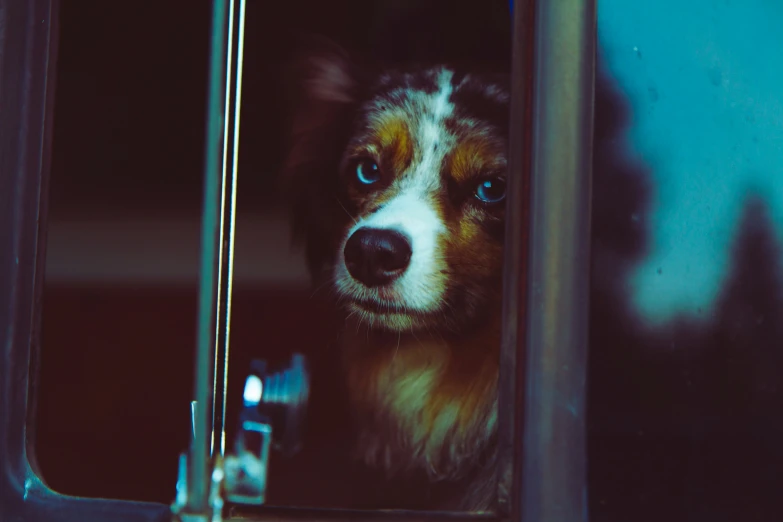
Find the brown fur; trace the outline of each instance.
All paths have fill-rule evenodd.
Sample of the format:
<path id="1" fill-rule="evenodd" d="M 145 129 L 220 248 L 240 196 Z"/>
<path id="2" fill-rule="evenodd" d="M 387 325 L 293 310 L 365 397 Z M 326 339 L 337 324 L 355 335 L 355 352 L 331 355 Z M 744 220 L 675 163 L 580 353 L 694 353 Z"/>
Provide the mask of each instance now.
<path id="1" fill-rule="evenodd" d="M 482 450 L 487 449 L 493 435 L 496 422 L 496 398 L 499 331 L 496 324 L 489 325 L 469 338 L 450 341 L 434 334 L 380 334 L 356 328 L 355 324 L 349 324 L 343 337 L 344 358 L 351 395 L 360 418 L 376 427 L 365 432 L 358 451 L 368 464 L 380 465 L 391 471 L 409 471 L 422 468 L 435 480 L 465 478 L 467 470 L 480 464 Z M 373 350 L 366 350 L 367 344 L 373 345 Z"/>

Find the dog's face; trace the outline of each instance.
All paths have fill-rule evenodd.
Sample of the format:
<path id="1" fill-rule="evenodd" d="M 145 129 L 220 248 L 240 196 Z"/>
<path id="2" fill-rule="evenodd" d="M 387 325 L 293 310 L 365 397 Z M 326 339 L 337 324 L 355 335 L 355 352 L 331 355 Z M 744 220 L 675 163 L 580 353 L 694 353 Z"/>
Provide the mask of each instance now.
<path id="1" fill-rule="evenodd" d="M 507 156 L 508 92 L 500 86 L 470 75 L 460 75 L 443 66 L 408 72 L 388 72 L 377 76 L 368 89 L 360 90 L 342 61 L 321 57 L 317 67 L 321 74 L 311 77 L 312 95 L 338 107 L 349 120 L 336 164 L 313 174 L 328 177 L 334 167 L 330 188 L 319 197 L 333 199 L 343 217 L 331 226 L 334 239 L 327 244 L 332 258 L 326 261 L 337 294 L 349 312 L 374 328 L 399 331 L 436 328 L 458 332 L 499 303 L 504 225 Z M 327 123 L 319 132 L 330 133 Z"/>

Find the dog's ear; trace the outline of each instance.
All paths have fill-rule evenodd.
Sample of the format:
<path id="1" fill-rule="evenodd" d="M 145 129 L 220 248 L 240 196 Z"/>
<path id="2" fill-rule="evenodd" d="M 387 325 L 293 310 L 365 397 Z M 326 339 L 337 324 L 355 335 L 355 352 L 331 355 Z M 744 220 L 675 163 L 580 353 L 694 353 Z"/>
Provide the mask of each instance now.
<path id="1" fill-rule="evenodd" d="M 346 51 L 333 43 L 324 41 L 319 47 L 317 52 L 311 55 L 307 61 L 308 69 L 304 85 L 306 93 L 311 99 L 327 102 L 346 103 L 351 103 L 355 101 L 358 80 L 356 76 L 353 64 Z"/>
<path id="2" fill-rule="evenodd" d="M 324 38 L 311 36 L 299 39 L 302 44 L 295 53 L 289 69 L 286 92 L 289 97 L 289 118 L 287 132 L 287 151 L 280 182 L 292 213 L 293 232 L 296 238 L 304 240 L 311 272 L 316 273 L 324 266 L 326 256 L 332 255 L 331 235 L 340 231 L 339 220 L 347 217 L 338 200 L 339 163 L 350 134 L 356 107 L 362 95 L 361 87 L 364 83 L 358 72 L 362 70 L 347 52 L 336 44 Z"/>
<path id="3" fill-rule="evenodd" d="M 289 110 L 289 127 L 287 131 L 292 146 L 299 148 L 296 156 L 288 160 L 301 161 L 305 158 L 298 154 L 310 156 L 325 145 L 325 129 L 333 126 L 349 113 L 360 97 L 360 87 L 363 83 L 359 73 L 362 69 L 346 50 L 327 38 L 309 35 L 305 36 L 300 35 L 297 39 L 299 43 L 290 62 L 285 79 Z"/>
<path id="4" fill-rule="evenodd" d="M 357 67 L 354 60 L 345 49 L 329 39 L 318 36 L 300 37 L 300 45 L 295 55 L 289 80 L 296 84 L 294 91 L 298 91 L 299 102 L 306 101 L 320 103 L 350 104 L 356 101 L 360 81 Z"/>

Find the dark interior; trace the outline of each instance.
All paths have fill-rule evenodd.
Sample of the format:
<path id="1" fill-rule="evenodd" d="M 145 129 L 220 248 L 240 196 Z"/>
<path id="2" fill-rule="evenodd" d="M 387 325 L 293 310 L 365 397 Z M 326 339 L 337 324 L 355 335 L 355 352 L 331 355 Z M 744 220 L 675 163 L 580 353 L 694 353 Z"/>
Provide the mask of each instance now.
<path id="1" fill-rule="evenodd" d="M 152 3 L 71 0 L 61 3 L 59 56 L 49 204 L 50 216 L 35 450 L 44 479 L 57 491 L 73 495 L 168 502 L 174 498 L 177 456 L 188 444 L 195 335 L 197 267 L 210 2 L 181 0 Z M 750 200 L 736 248 L 733 279 L 710 322 L 695 324 L 684 321 L 659 332 L 643 327 L 631 313 L 621 277 L 643 256 L 648 240 L 646 226 L 624 218 L 632 212 L 644 212 L 652 197 L 649 167 L 630 159 L 624 139 L 630 120 L 626 101 L 606 73 L 600 70 L 596 112 L 593 260 L 589 414 L 589 497 L 592 520 L 766 521 L 783 519 L 780 491 L 783 462 L 783 349 L 783 290 L 773 267 L 780 265 L 764 209 Z M 237 263 L 242 265 L 235 287 L 229 397 L 237 397 L 251 358 L 284 359 L 293 351 L 307 352 L 322 384 L 335 375 L 330 347 L 332 320 L 321 296 L 309 289 L 295 253 L 290 255 L 274 179 L 282 155 L 283 93 L 281 75 L 299 33 L 317 32 L 379 60 L 459 59 L 508 67 L 511 24 L 506 0 L 376 2 L 345 0 L 265 3 L 249 1 L 244 81 Z M 292 461 L 273 460 L 269 499 L 273 504 L 372 508 L 425 506 L 431 494 L 414 481 L 387 482 L 344 461 L 346 411 L 327 394 L 315 397 L 304 452 Z M 229 400 L 229 423 L 237 409 Z"/>
<path id="2" fill-rule="evenodd" d="M 167 2 L 153 6 L 73 0 L 62 4 L 53 157 L 49 199 L 50 213 L 36 452 L 43 476 L 54 490 L 74 495 L 172 502 L 176 477 L 176 459 L 189 440 L 196 310 L 197 271 L 210 2 Z M 333 377 L 338 376 L 331 344 L 336 335 L 320 294 L 307 287 L 306 274 L 285 264 L 301 265 L 297 252 L 289 255 L 286 218 L 280 207 L 276 176 L 283 152 L 286 95 L 285 74 L 292 54 L 306 34 L 325 35 L 366 61 L 389 64 L 414 60 L 469 61 L 507 71 L 510 52 L 510 19 L 507 2 L 432 1 L 420 3 L 343 1 L 282 3 L 270 10 L 264 2 L 248 2 L 244 65 L 237 236 L 237 275 L 233 300 L 228 412 L 230 441 L 247 371 L 254 357 L 284 363 L 293 351 L 305 353 L 313 370 L 314 389 L 323 390 L 311 399 L 304 451 L 291 460 L 273 459 L 268 502 L 281 505 L 366 508 L 391 507 L 420 508 L 439 493 L 414 480 L 388 481 L 349 462 L 348 417 Z"/>

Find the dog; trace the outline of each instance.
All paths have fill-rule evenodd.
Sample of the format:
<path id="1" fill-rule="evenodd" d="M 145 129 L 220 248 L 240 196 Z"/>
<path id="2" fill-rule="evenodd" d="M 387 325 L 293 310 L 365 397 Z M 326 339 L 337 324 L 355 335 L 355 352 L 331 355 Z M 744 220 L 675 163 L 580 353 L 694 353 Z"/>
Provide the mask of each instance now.
<path id="1" fill-rule="evenodd" d="M 497 490 L 496 467 L 497 397 L 507 165 L 509 93 L 507 75 L 442 64 L 418 65 L 387 70 L 362 66 L 338 45 L 321 40 L 295 64 L 292 89 L 295 104 L 283 179 L 290 202 L 295 235 L 304 243 L 307 262 L 315 286 L 330 288 L 345 323 L 339 341 L 348 392 L 358 428 L 357 454 L 367 465 L 384 470 L 390 475 L 424 474 L 431 483 L 455 484 L 453 496 L 435 508 L 485 511 L 493 508 Z"/>

